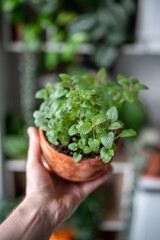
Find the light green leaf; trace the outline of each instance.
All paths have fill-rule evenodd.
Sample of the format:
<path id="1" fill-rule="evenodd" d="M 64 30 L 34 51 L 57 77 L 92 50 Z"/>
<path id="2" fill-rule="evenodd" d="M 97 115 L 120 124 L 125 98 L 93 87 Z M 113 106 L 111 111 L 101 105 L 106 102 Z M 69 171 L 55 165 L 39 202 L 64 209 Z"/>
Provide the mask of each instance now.
<path id="1" fill-rule="evenodd" d="M 101 68 L 98 72 L 97 74 L 98 78 L 103 80 L 106 79 L 107 75 L 106 69 L 105 68 Z"/>
<path id="2" fill-rule="evenodd" d="M 107 116 L 104 114 L 99 114 L 93 117 L 93 121 L 94 125 L 98 125 L 106 121 L 107 120 Z"/>
<path id="3" fill-rule="evenodd" d="M 42 89 L 38 91 L 35 96 L 37 99 L 43 99 L 47 97 L 47 93 L 46 89 Z"/>
<path id="4" fill-rule="evenodd" d="M 111 148 L 113 144 L 114 138 L 114 133 L 112 132 L 109 133 L 107 134 L 108 133 L 102 134 L 101 139 L 102 144 L 108 149 L 112 149 Z"/>
<path id="5" fill-rule="evenodd" d="M 63 74 L 59 74 L 59 77 L 64 81 L 70 81 L 71 79 L 71 77 L 67 74 L 61 73 Z"/>
<path id="6" fill-rule="evenodd" d="M 112 158 L 114 155 L 114 150 L 112 149 L 109 150 L 104 147 L 103 147 L 100 152 L 101 157 L 103 162 L 105 163 L 109 163 Z"/>
<path id="7" fill-rule="evenodd" d="M 92 152 L 92 150 L 89 146 L 85 146 L 83 149 L 83 153 L 87 154 L 91 152 Z"/>
<path id="8" fill-rule="evenodd" d="M 55 143 L 57 140 L 57 133 L 54 131 L 47 131 L 47 133 L 46 133 L 49 141 L 50 143 L 55 144 Z"/>
<path id="9" fill-rule="evenodd" d="M 77 143 L 72 143 L 68 145 L 68 148 L 73 151 L 76 151 L 77 149 Z"/>
<path id="10" fill-rule="evenodd" d="M 139 83 L 135 85 L 135 88 L 139 90 L 145 90 L 149 89 L 147 86 Z"/>
<path id="11" fill-rule="evenodd" d="M 120 137 L 129 137 L 136 136 L 136 132 L 132 129 L 127 129 L 123 130 L 120 134 Z"/>
<path id="12" fill-rule="evenodd" d="M 51 129 L 57 129 L 58 125 L 58 124 L 56 120 L 57 119 L 50 119 L 48 122 L 48 127 Z"/>
<path id="13" fill-rule="evenodd" d="M 69 128 L 68 133 L 70 136 L 76 135 L 78 131 L 77 126 L 76 128 L 76 124 L 73 125 Z"/>
<path id="14" fill-rule="evenodd" d="M 74 152 L 73 156 L 74 162 L 79 162 L 82 158 L 82 154 L 80 154 L 76 152 Z"/>
<path id="15" fill-rule="evenodd" d="M 90 138 L 89 137 L 88 144 L 92 151 L 98 151 L 100 146 L 100 142 L 96 139 Z"/>
<path id="16" fill-rule="evenodd" d="M 129 103 L 132 103 L 137 100 L 137 94 L 133 92 L 125 90 L 123 93 L 124 96 Z"/>
<path id="17" fill-rule="evenodd" d="M 109 120 L 113 121 L 113 122 L 117 121 L 118 117 L 118 112 L 116 107 L 114 106 L 112 107 L 108 110 L 106 114 Z"/>
<path id="18" fill-rule="evenodd" d="M 79 133 L 85 135 L 83 134 L 88 134 L 92 129 L 91 123 L 90 122 L 86 122 L 80 126 L 79 129 Z"/>
<path id="19" fill-rule="evenodd" d="M 117 122 L 119 121 L 115 122 L 112 122 L 110 126 L 109 127 L 110 130 L 115 130 L 123 127 L 124 126 L 120 123 L 122 122 Z"/>
<path id="20" fill-rule="evenodd" d="M 128 79 L 124 78 L 126 79 L 122 79 L 118 80 L 118 82 L 120 85 L 127 86 L 125 85 L 129 86 L 130 85 L 130 81 L 129 83 Z"/>
<path id="21" fill-rule="evenodd" d="M 82 77 L 89 83 L 93 84 L 95 80 L 95 77 L 93 75 L 87 74 Z"/>
<path id="22" fill-rule="evenodd" d="M 57 89 L 56 89 L 55 93 L 54 97 L 55 95 L 55 99 L 57 99 L 67 94 L 67 90 L 66 90 L 63 88 L 59 88 Z"/>
<path id="23" fill-rule="evenodd" d="M 120 75 L 120 73 L 117 77 L 118 80 L 125 80 L 127 78 L 123 75 Z"/>
<path id="24" fill-rule="evenodd" d="M 86 139 L 84 138 L 80 138 L 78 142 L 78 147 L 82 149 L 83 149 L 86 143 Z"/>
<path id="25" fill-rule="evenodd" d="M 77 96 L 77 92 L 75 91 L 71 91 L 67 93 L 66 97 L 69 98 L 75 98 Z"/>

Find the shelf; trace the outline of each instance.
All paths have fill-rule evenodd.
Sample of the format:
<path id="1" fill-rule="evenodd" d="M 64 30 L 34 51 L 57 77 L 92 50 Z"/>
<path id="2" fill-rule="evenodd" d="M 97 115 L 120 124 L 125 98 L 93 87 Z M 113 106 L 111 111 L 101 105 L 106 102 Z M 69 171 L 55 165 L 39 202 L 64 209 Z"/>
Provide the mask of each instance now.
<path id="1" fill-rule="evenodd" d="M 26 164 L 26 160 L 24 159 L 9 159 L 11 160 L 7 160 L 4 162 L 6 170 L 12 172 L 25 172 Z M 111 164 L 113 167 L 113 173 L 116 174 L 125 173 L 130 166 L 131 164 L 129 163 L 115 162 Z"/>
<path id="2" fill-rule="evenodd" d="M 144 44 L 140 43 L 136 43 L 138 44 L 127 44 L 122 47 L 122 53 L 126 55 L 160 55 L 160 43 L 153 43 L 151 44 L 147 43 L 149 44 L 142 43 Z"/>
<path id="3" fill-rule="evenodd" d="M 51 43 L 47 42 L 49 43 L 44 43 L 42 47 L 41 48 L 42 51 L 57 53 L 61 53 L 62 52 L 65 45 L 64 43 Z M 25 44 L 22 42 L 9 42 L 11 43 L 4 44 L 4 49 L 7 51 L 15 53 L 20 53 L 25 51 Z M 94 52 L 94 46 L 90 44 L 79 44 L 81 45 L 77 46 L 76 51 L 77 54 L 83 54 L 88 55 Z"/>
<path id="4" fill-rule="evenodd" d="M 25 172 L 26 166 L 26 160 L 20 159 L 16 160 L 18 159 L 14 159 L 10 160 L 7 160 L 4 162 L 5 168 L 7 171 L 12 172 Z"/>
<path id="5" fill-rule="evenodd" d="M 123 230 L 124 228 L 124 223 L 121 221 L 104 221 L 102 222 L 101 222 L 100 226 L 100 230 L 105 231 L 115 231 L 119 232 Z"/>

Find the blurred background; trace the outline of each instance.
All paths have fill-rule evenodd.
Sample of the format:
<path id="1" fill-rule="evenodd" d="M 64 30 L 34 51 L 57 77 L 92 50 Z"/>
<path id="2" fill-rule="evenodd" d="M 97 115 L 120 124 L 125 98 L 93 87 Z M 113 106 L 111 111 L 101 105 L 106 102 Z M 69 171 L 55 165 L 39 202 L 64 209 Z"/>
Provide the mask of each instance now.
<path id="1" fill-rule="evenodd" d="M 140 95 L 144 104 L 125 104 L 119 113 L 127 128 L 134 128 L 138 133 L 137 137 L 130 141 L 123 142 L 120 150 L 114 161 L 114 173 L 112 177 L 82 203 L 78 210 L 58 231 L 61 240 L 94 240 L 101 240 L 105 239 L 114 240 L 156 240 L 160 239 L 160 178 L 160 77 L 160 0 L 70 0 L 69 2 L 62 0 L 2 0 L 0 8 L 0 221 L 2 221 L 21 200 L 25 192 L 25 168 L 28 143 L 26 132 L 27 126 L 34 125 L 32 113 L 39 104 L 34 97 L 36 90 L 43 87 L 48 82 L 52 83 L 59 81 L 58 74 L 62 72 L 73 74 L 95 73 L 100 67 L 105 67 L 110 77 L 115 79 L 118 74 L 139 78 L 142 83 L 148 86 L 149 90 Z"/>

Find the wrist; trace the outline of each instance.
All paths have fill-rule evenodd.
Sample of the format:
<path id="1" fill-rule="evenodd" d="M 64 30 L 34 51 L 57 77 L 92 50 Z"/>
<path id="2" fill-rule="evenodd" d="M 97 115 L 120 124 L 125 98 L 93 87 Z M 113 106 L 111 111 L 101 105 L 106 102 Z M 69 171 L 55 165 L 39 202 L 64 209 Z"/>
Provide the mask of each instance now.
<path id="1" fill-rule="evenodd" d="M 55 225 L 53 220 L 54 218 L 53 214 L 52 217 L 48 206 L 44 204 L 44 202 L 39 199 L 36 199 L 32 197 L 28 196 L 23 200 L 22 204 L 22 208 L 25 209 L 29 213 L 27 214 L 31 214 L 33 228 L 38 226 L 40 227 L 39 231 L 42 232 L 43 232 L 44 236 L 47 236 L 48 234 L 48 239 L 56 227 L 56 223 Z M 44 239 L 46 238 L 41 238 Z"/>

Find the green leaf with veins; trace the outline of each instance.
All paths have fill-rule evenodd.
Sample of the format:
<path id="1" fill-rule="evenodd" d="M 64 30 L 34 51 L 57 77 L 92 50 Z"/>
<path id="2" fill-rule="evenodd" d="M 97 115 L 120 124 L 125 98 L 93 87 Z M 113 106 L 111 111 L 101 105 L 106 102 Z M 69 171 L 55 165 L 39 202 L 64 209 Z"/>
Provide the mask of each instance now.
<path id="1" fill-rule="evenodd" d="M 73 156 L 74 162 L 79 162 L 82 158 L 82 154 L 80 154 L 76 152 L 74 152 Z"/>
<path id="2" fill-rule="evenodd" d="M 118 112 L 116 107 L 114 106 L 112 107 L 108 110 L 106 114 L 109 120 L 113 121 L 113 122 L 117 121 L 118 117 Z"/>
<path id="3" fill-rule="evenodd" d="M 77 126 L 76 128 L 76 124 L 73 125 L 69 128 L 68 133 L 70 136 L 76 135 L 78 131 Z"/>
<path id="4" fill-rule="evenodd" d="M 122 137 L 131 137 L 136 136 L 136 132 L 132 129 L 126 129 L 122 131 L 119 136 Z"/>
<path id="5" fill-rule="evenodd" d="M 110 126 L 109 125 L 109 130 L 115 130 L 119 129 L 123 127 L 122 123 L 117 121 L 118 122 L 112 122 Z"/>
<path id="6" fill-rule="evenodd" d="M 107 148 L 103 147 L 100 152 L 100 156 L 101 156 L 103 162 L 105 163 L 109 163 L 114 155 L 114 150 L 112 149 L 108 150 Z"/>
<path id="7" fill-rule="evenodd" d="M 101 142 L 105 147 L 107 149 L 111 149 L 113 144 L 114 138 L 114 133 L 112 132 L 107 133 L 109 134 L 106 133 L 101 135 Z"/>
<path id="8" fill-rule="evenodd" d="M 92 120 L 94 125 L 98 125 L 106 121 L 107 120 L 107 116 L 104 114 L 99 114 L 95 116 L 94 116 Z"/>
<path id="9" fill-rule="evenodd" d="M 92 129 L 91 123 L 90 122 L 86 122 L 80 126 L 78 130 L 80 134 L 85 135 L 83 134 L 88 134 Z"/>
<path id="10" fill-rule="evenodd" d="M 87 154 L 91 152 L 92 152 L 92 150 L 89 146 L 85 146 L 83 149 L 83 153 Z"/>
<path id="11" fill-rule="evenodd" d="M 92 151 L 98 151 L 100 146 L 100 142 L 96 139 L 90 138 L 89 137 L 88 144 Z"/>
<path id="12" fill-rule="evenodd" d="M 77 143 L 72 143 L 68 145 L 68 148 L 73 151 L 76 151 L 77 149 Z"/>

